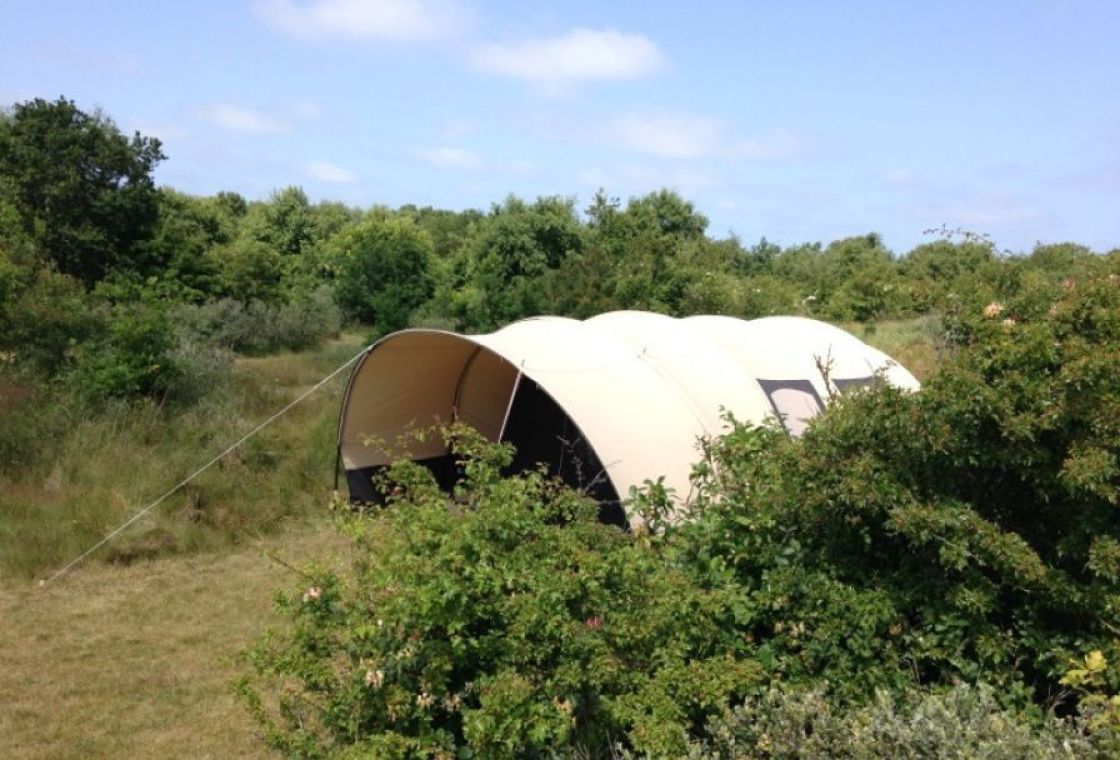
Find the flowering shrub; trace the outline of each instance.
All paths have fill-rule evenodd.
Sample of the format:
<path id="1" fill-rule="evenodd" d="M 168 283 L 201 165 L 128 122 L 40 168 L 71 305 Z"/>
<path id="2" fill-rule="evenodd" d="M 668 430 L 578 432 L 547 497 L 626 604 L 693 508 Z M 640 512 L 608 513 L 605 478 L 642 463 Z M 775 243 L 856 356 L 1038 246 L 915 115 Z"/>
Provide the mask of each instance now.
<path id="1" fill-rule="evenodd" d="M 971 305 L 950 317 L 956 355 L 914 395 L 883 387 L 840 400 L 800 440 L 739 426 L 711 445 L 699 471 L 699 520 L 683 529 L 682 543 L 709 578 L 733 577 L 751 601 L 746 630 L 764 644 L 759 658 L 785 679 L 823 685 L 835 698 L 863 700 L 882 687 L 988 680 L 1008 704 L 1046 706 L 1071 655 L 1094 648 L 1116 658 L 1115 632 L 1120 621 L 1120 375 L 1120 282 L 1104 273 L 1069 284 L 1016 289 L 995 306 Z"/>
<path id="2" fill-rule="evenodd" d="M 762 667 L 746 655 L 749 644 L 736 630 L 733 619 L 734 601 L 723 592 L 700 589 L 651 547 L 649 536 L 639 538 L 597 522 L 597 504 L 536 472 L 505 479 L 499 475 L 511 454 L 455 427 L 447 433 L 466 474 L 451 503 L 438 489 L 427 470 L 409 463 L 396 464 L 385 477 L 388 509 L 341 519 L 355 546 L 355 563 L 344 573 L 312 571 L 305 584 L 282 601 L 293 628 L 263 640 L 250 655 L 255 673 L 241 687 L 273 746 L 295 756 L 326 757 L 356 752 L 378 757 L 519 757 L 581 747 L 597 752 L 619 741 L 642 752 L 684 752 L 687 732 L 700 732 L 708 719 L 759 684 Z"/>

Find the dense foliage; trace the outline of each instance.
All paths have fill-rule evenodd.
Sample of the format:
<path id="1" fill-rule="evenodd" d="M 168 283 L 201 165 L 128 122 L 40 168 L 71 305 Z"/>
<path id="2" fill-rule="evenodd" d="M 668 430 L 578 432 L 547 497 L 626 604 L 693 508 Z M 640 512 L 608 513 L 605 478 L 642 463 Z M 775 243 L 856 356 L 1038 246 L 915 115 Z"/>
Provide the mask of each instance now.
<path id="1" fill-rule="evenodd" d="M 732 600 L 724 591 L 699 589 L 685 575 L 629 536 L 599 522 L 597 504 L 536 472 L 514 479 L 499 476 L 512 454 L 508 447 L 490 447 L 463 428 L 447 430 L 452 449 L 468 463 L 451 507 L 427 470 L 411 463 L 398 464 L 385 480 L 391 508 L 377 516 L 344 519 L 360 557 L 349 577 L 313 570 L 305 588 L 284 602 L 297 624 L 290 638 L 264 641 L 252 657 L 261 674 L 297 680 L 303 688 L 280 696 L 276 709 L 246 682 L 244 687 L 274 746 L 299 757 L 330 754 L 332 748 L 380 757 L 417 756 L 518 757 L 547 754 L 551 747 L 605 747 L 618 740 L 649 752 L 684 751 L 686 730 L 701 727 L 723 705 L 760 679 L 761 666 L 741 655 L 746 645 L 732 624 Z"/>
<path id="2" fill-rule="evenodd" d="M 37 99 L 16 105 L 8 117 L 0 122 L 0 176 L 6 197 L 17 210 L 23 233 L 29 236 L 60 273 L 76 276 L 88 285 L 99 280 L 116 267 L 130 267 L 142 273 L 153 267 L 146 244 L 151 237 L 159 215 L 159 198 L 150 173 L 164 157 L 159 140 L 135 135 L 128 139 L 110 120 L 98 113 L 85 114 L 73 102 L 61 98 L 54 102 Z"/>
<path id="3" fill-rule="evenodd" d="M 792 691 L 775 688 L 758 698 L 752 698 L 709 724 L 707 738 L 693 742 L 686 757 L 690 760 L 789 760 L 824 758 L 859 760 L 896 760 L 900 758 L 935 758 L 1007 760 L 1073 760 L 1077 758 L 1111 757 L 1118 747 L 1107 734 L 1088 732 L 1083 725 L 1048 717 L 1034 725 L 1003 708 L 990 687 L 960 684 L 937 694 L 918 689 L 899 697 L 880 690 L 870 703 L 845 710 L 837 709 L 820 691 Z"/>
<path id="4" fill-rule="evenodd" d="M 265 641 L 255 652 L 256 688 L 245 687 L 275 746 L 299 756 L 335 756 L 356 748 L 389 756 L 521 756 L 559 747 L 596 754 L 616 743 L 637 755 L 810 756 L 866 745 L 869 757 L 941 746 L 954 757 L 982 751 L 1060 757 L 1115 750 L 1114 713 L 1091 719 L 1120 685 L 1102 663 L 1120 658 L 1117 557 L 1120 426 L 1120 273 L 1114 258 L 1095 260 L 1085 277 L 1048 288 L 1027 280 L 1006 283 L 1006 300 L 955 311 L 949 319 L 954 353 L 917 394 L 882 385 L 838 400 L 797 440 L 773 428 L 733 425 L 723 437 L 705 443 L 690 520 L 666 524 L 667 494 L 654 486 L 634 503 L 655 529 L 632 534 L 596 524 L 591 504 L 537 473 L 499 478 L 509 452 L 455 439 L 467 474 L 450 503 L 423 468 L 402 463 L 386 476 L 387 510 L 345 520 L 356 539 L 356 565 L 344 574 L 316 573 L 287 603 L 295 631 Z M 278 681 L 290 685 L 277 704 L 262 696 Z M 1087 709 L 1077 724 L 1053 717 L 1076 712 L 1080 698 Z M 1070 664 L 1089 650 L 1084 667 Z"/>
<path id="5" fill-rule="evenodd" d="M 1020 704 L 1057 702 L 1055 683 L 1072 652 L 1096 647 L 1114 655 L 1120 615 L 1116 567 L 1120 426 L 1120 276 L 1111 273 L 1069 283 L 1052 292 L 1031 288 L 1013 299 L 955 317 L 956 355 L 914 395 L 884 387 L 840 401 L 799 440 L 739 426 L 711 445 L 700 472 L 700 520 L 684 528 L 690 549 L 712 578 L 733 578 L 753 599 L 752 634 L 769 637 L 774 668 L 788 679 L 824 679 L 837 696 L 859 699 L 881 685 L 987 680 Z"/>

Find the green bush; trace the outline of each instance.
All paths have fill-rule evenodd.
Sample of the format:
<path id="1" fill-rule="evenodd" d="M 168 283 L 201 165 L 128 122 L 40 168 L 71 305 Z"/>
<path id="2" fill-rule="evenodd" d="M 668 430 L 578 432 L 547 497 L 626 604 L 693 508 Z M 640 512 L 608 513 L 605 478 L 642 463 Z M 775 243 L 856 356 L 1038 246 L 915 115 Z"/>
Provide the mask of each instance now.
<path id="1" fill-rule="evenodd" d="M 45 268 L 33 270 L 10 266 L 6 273 L 8 293 L 4 303 L 0 304 L 0 350 L 9 354 L 8 362 L 19 368 L 49 377 L 61 372 L 72 360 L 76 345 L 102 332 L 102 320 L 93 307 L 92 300 L 78 280 Z"/>
<path id="2" fill-rule="evenodd" d="M 942 693 L 913 692 L 900 699 L 880 690 L 867 706 L 837 710 L 821 691 L 792 692 L 776 688 L 722 716 L 710 725 L 710 739 L 693 743 L 687 756 L 692 760 L 782 760 L 836 758 L 865 760 L 911 758 L 1018 760 L 1047 760 L 1112 757 L 1108 747 L 1070 722 L 1049 718 L 1037 725 L 1019 715 L 1003 710 L 990 687 L 958 685 Z"/>
<path id="3" fill-rule="evenodd" d="M 1120 531 L 1115 516 L 1120 493 L 1120 397 L 1116 369 L 1120 364 L 1120 278 L 1111 275 L 1059 286 L 1055 292 L 1028 290 L 1016 299 L 952 315 L 956 353 L 919 393 L 906 394 L 885 386 L 840 400 L 800 440 L 739 426 L 711 445 L 699 471 L 700 519 L 682 529 L 682 543 L 709 578 L 733 578 L 752 601 L 747 630 L 765 643 L 760 658 L 786 680 L 824 685 L 838 700 L 866 700 L 880 687 L 901 690 L 913 677 L 926 684 L 989 680 L 1009 705 L 1043 704 L 1072 654 L 1094 648 L 1115 656 L 1114 632 L 1120 625 Z"/>
<path id="4" fill-rule="evenodd" d="M 321 286 L 314 291 L 294 294 L 287 302 L 274 304 L 257 301 L 246 304 L 232 299 L 221 299 L 200 304 L 183 304 L 173 311 L 180 340 L 193 344 L 206 345 L 239 353 L 257 355 L 283 349 L 295 351 L 313 347 L 329 336 L 337 335 L 341 325 L 341 316 L 328 286 Z"/>
<path id="5" fill-rule="evenodd" d="M 182 376 L 183 368 L 175 358 L 176 343 L 171 321 L 162 307 L 141 302 L 118 305 L 111 308 L 105 318 L 105 331 L 76 347 L 74 365 L 67 378 L 69 384 L 80 398 L 87 401 L 144 396 L 158 400 L 167 399 Z"/>
<path id="6" fill-rule="evenodd" d="M 343 520 L 355 543 L 355 561 L 345 574 L 313 570 L 302 588 L 281 601 L 294 626 L 263 640 L 251 655 L 255 675 L 241 685 L 272 746 L 293 756 L 492 757 L 542 756 L 567 749 L 596 753 L 620 740 L 638 751 L 668 754 L 685 752 L 685 737 L 760 682 L 761 666 L 742 655 L 748 644 L 733 626 L 734 601 L 719 591 L 701 590 L 663 559 L 650 536 L 635 536 L 597 522 L 598 505 L 536 472 L 505 479 L 498 474 L 512 456 L 508 448 L 487 446 L 460 428 L 448 433 L 466 474 L 450 503 L 425 469 L 410 463 L 395 465 L 386 481 L 389 509 Z"/>

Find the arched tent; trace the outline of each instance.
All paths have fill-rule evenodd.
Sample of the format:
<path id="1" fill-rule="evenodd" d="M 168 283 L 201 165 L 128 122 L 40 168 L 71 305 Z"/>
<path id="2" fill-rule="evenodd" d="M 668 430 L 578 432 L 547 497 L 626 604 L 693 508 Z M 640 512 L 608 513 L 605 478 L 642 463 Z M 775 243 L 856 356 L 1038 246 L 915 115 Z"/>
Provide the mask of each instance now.
<path id="1" fill-rule="evenodd" d="M 352 500 L 373 500 L 370 477 L 377 469 L 402 456 L 425 463 L 446 486 L 454 481 L 454 467 L 441 440 L 408 438 L 409 430 L 457 420 L 469 423 L 490 440 L 512 442 L 518 449 L 517 468 L 544 462 L 566 481 L 585 488 L 605 505 L 607 520 L 625 521 L 620 501 L 648 478 L 662 477 L 682 501 L 688 499 L 690 468 L 698 455 L 697 438 L 721 433 L 723 409 L 742 420 L 760 422 L 777 416 L 790 432 L 797 435 L 835 392 L 870 382 L 878 372 L 892 385 L 916 390 L 918 381 L 889 357 L 835 326 L 800 317 L 771 317 L 747 321 L 723 316 L 698 316 L 681 319 L 634 310 L 606 313 L 584 321 L 555 317 L 530 318 L 485 335 L 464 335 L 429 329 L 405 330 L 388 336 L 370 347 L 352 374 L 341 412 L 338 446 Z"/>

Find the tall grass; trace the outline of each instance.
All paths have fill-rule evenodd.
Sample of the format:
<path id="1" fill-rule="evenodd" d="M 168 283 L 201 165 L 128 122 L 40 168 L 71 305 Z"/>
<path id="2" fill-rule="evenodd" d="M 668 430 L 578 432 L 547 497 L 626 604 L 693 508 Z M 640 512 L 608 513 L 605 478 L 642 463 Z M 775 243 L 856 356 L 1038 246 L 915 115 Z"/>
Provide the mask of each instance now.
<path id="1" fill-rule="evenodd" d="M 238 360 L 226 384 L 209 392 L 201 402 L 181 412 L 141 403 L 109 405 L 91 413 L 72 403 L 55 401 L 41 395 L 28 395 L 5 411 L 0 453 L 5 453 L 0 479 L 0 577 L 35 577 L 63 565 L 355 353 L 362 343 L 357 335 L 347 335 L 317 351 Z M 334 439 L 339 399 L 345 376 L 340 376 L 131 527 L 96 556 L 97 560 L 127 563 L 141 558 L 233 546 L 321 510 L 333 485 Z"/>
<path id="2" fill-rule="evenodd" d="M 945 350 L 941 317 L 932 314 L 908 319 L 846 324 L 842 326 L 867 343 L 885 352 L 905 367 L 920 380 L 928 378 L 940 363 Z"/>

